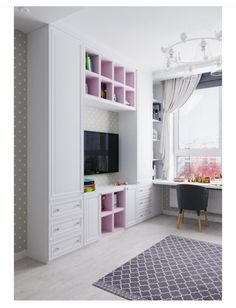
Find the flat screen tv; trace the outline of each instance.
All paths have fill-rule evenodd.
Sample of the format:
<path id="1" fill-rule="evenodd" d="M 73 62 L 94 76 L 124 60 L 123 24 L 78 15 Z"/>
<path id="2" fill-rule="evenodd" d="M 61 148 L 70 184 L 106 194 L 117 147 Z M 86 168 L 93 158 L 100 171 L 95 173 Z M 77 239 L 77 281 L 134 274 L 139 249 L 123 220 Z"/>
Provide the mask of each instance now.
<path id="1" fill-rule="evenodd" d="M 97 174 L 119 172 L 119 134 L 97 132 L 91 131 L 85 131 L 84 134 L 84 174 L 87 175 Z"/>

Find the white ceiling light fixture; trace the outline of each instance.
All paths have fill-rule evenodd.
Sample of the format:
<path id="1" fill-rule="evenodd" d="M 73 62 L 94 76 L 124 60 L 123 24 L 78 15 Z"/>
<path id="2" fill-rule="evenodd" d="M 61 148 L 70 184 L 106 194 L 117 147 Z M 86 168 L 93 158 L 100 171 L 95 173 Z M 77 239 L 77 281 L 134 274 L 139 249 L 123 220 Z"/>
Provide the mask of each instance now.
<path id="1" fill-rule="evenodd" d="M 199 69 L 206 66 L 211 68 L 212 74 L 218 75 L 221 74 L 221 68 L 222 62 L 221 53 L 222 35 L 222 31 L 218 31 L 220 32 L 216 32 L 214 36 L 202 37 L 196 37 L 188 38 L 186 33 L 182 32 L 180 36 L 180 40 L 175 43 L 170 45 L 167 47 L 162 47 L 161 50 L 165 56 L 166 59 L 164 71 L 179 72 L 182 70 L 191 73 L 195 69 Z"/>

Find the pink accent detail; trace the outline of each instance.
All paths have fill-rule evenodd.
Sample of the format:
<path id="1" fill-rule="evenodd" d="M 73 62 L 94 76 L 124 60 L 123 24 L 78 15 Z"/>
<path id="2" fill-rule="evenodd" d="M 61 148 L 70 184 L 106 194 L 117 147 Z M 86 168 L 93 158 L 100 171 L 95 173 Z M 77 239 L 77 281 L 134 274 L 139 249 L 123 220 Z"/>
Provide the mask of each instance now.
<path id="1" fill-rule="evenodd" d="M 106 77 L 112 79 L 112 62 L 110 61 L 105 60 L 101 60 L 101 75 Z"/>
<path id="2" fill-rule="evenodd" d="M 117 207 L 121 207 L 124 208 L 125 206 L 125 191 L 118 191 L 120 192 L 115 192 L 115 193 L 117 196 Z"/>
<path id="3" fill-rule="evenodd" d="M 126 90 L 126 101 L 132 106 L 134 106 L 134 91 L 132 91 Z"/>
<path id="4" fill-rule="evenodd" d="M 108 194 L 102 195 L 101 202 L 102 200 L 101 204 L 102 208 L 100 209 L 103 211 L 111 211 L 112 209 L 112 193 Z"/>
<path id="5" fill-rule="evenodd" d="M 114 80 L 116 81 L 124 84 L 124 68 L 120 66 L 115 66 L 114 69 Z"/>
<path id="6" fill-rule="evenodd" d="M 134 88 L 135 84 L 134 83 L 134 72 L 128 72 L 127 70 L 126 75 L 126 85 Z"/>
<path id="7" fill-rule="evenodd" d="M 124 227 L 124 211 L 116 213 L 114 215 L 114 228 Z"/>
<path id="8" fill-rule="evenodd" d="M 86 76 L 86 82 L 88 89 L 88 93 L 86 93 L 94 96 L 99 96 L 99 79 L 95 77 Z"/>
<path id="9" fill-rule="evenodd" d="M 114 92 L 116 96 L 116 102 L 121 103 L 123 104 L 124 102 L 124 89 L 123 87 L 119 87 L 115 86 L 114 88 Z"/>
<path id="10" fill-rule="evenodd" d="M 113 215 L 109 215 L 109 216 L 102 217 L 101 227 L 102 233 L 111 232 L 113 231 Z"/>

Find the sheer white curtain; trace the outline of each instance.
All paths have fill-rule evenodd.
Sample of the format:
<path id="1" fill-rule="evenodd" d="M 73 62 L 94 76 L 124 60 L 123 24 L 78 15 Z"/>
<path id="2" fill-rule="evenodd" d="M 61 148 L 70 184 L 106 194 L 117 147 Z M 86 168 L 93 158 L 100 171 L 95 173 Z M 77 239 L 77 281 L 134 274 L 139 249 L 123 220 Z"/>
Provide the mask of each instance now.
<path id="1" fill-rule="evenodd" d="M 160 145 L 160 150 L 161 156 L 163 163 L 163 173 L 162 178 L 169 178 L 169 172 L 170 150 L 170 115 L 175 111 L 185 104 L 188 99 L 196 88 L 201 77 L 201 74 L 183 78 L 177 78 L 164 81 L 164 88 L 163 111 L 164 109 L 163 118 L 163 122 L 161 138 Z"/>

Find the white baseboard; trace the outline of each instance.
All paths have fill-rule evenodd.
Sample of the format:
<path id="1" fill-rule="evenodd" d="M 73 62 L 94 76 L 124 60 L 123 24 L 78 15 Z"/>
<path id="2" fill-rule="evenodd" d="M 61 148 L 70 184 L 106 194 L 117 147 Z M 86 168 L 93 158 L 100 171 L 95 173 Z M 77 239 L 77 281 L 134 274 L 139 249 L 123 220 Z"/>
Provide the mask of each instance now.
<path id="1" fill-rule="evenodd" d="M 208 215 L 208 221 L 220 223 L 222 223 L 222 217 L 212 216 L 211 216 L 209 212 Z M 178 212 L 176 211 L 166 210 L 164 208 L 162 213 L 165 215 L 177 216 L 178 214 Z M 196 214 L 186 212 L 185 211 L 184 216 L 187 218 L 196 219 Z"/>
<path id="2" fill-rule="evenodd" d="M 18 260 L 22 259 L 27 256 L 27 251 L 25 250 L 22 251 L 14 254 L 14 261 L 18 261 Z"/>

